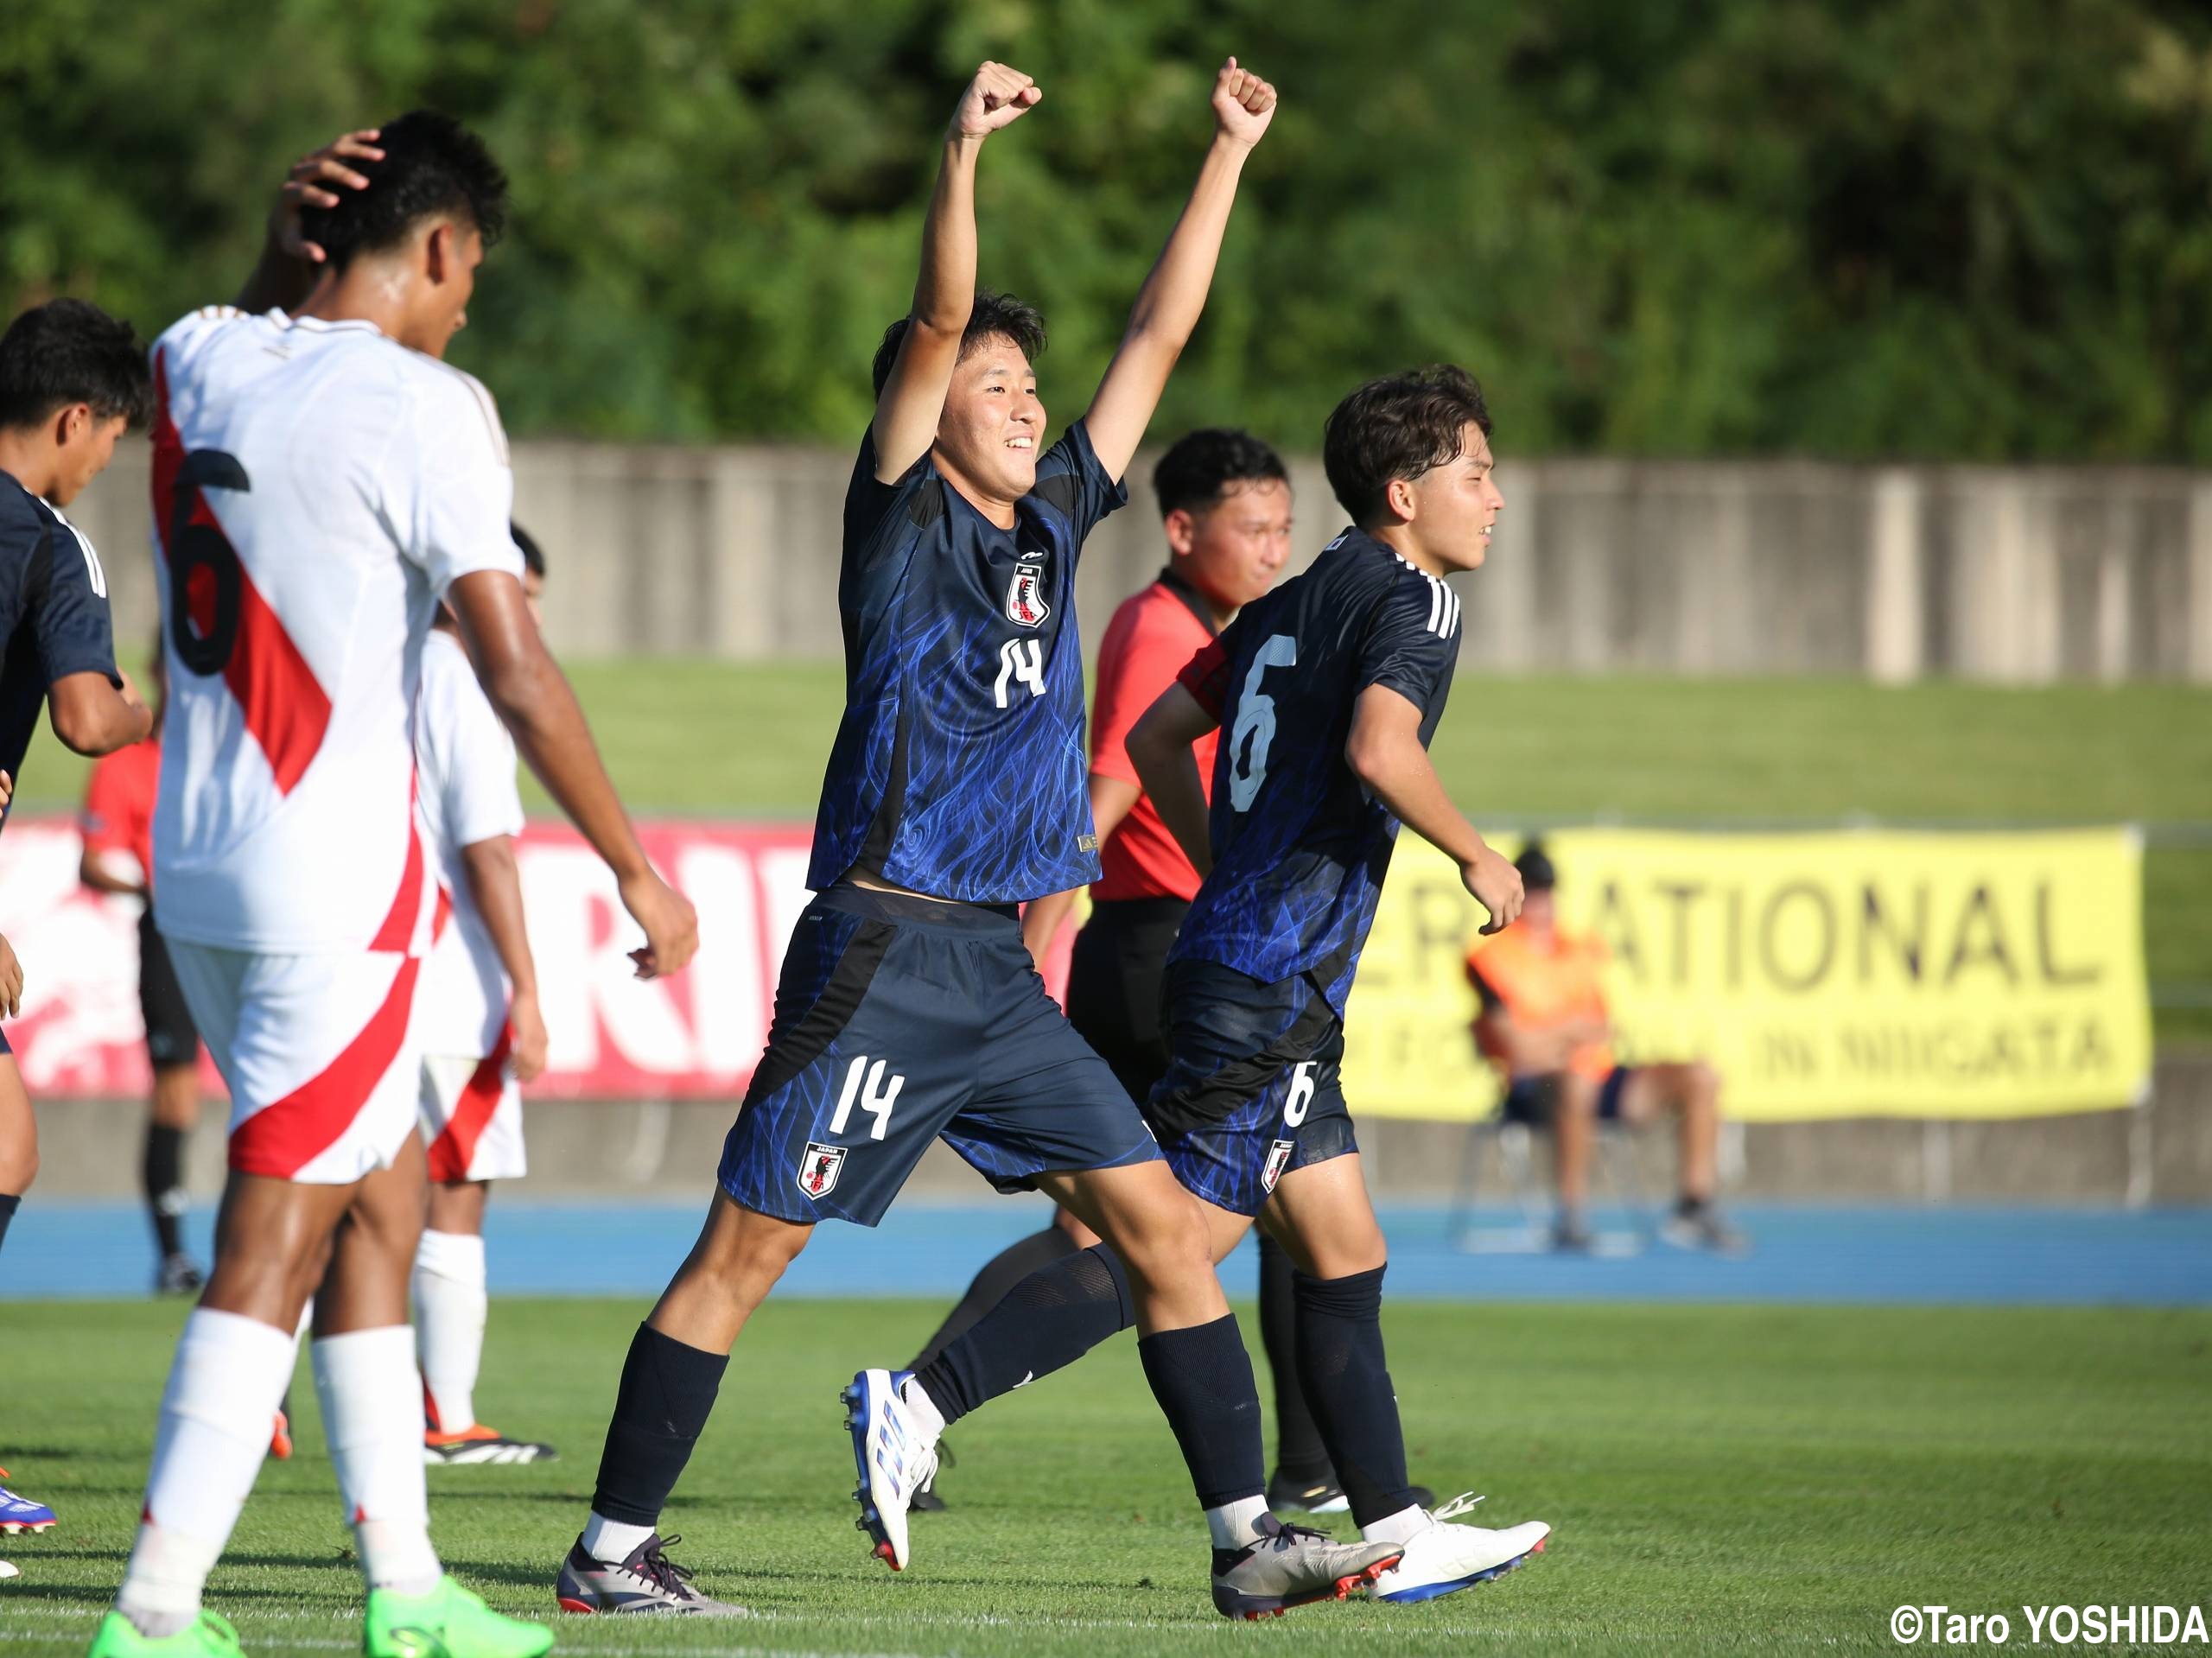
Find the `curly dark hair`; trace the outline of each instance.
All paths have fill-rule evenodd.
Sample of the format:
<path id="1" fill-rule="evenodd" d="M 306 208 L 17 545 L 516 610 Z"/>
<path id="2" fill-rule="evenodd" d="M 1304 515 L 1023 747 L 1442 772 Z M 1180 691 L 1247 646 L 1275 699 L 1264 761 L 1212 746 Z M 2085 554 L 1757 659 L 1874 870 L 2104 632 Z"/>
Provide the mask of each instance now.
<path id="1" fill-rule="evenodd" d="M 433 110 L 415 110 L 383 125 L 376 143 L 385 153 L 382 161 L 353 159 L 346 163 L 370 178 L 365 190 L 339 189 L 336 206 L 302 209 L 302 233 L 325 249 L 333 269 L 341 270 L 360 255 L 396 247 L 423 219 L 449 213 L 474 223 L 487 245 L 498 240 L 505 227 L 508 181 L 483 141 L 452 118 Z"/>
<path id="2" fill-rule="evenodd" d="M 963 333 L 958 359 L 963 360 L 991 337 L 1011 339 L 1033 365 L 1047 346 L 1046 325 L 1041 311 L 1015 296 L 979 288 Z M 874 395 L 880 398 L 894 365 L 900 345 L 912 321 L 911 314 L 897 320 L 886 330 L 874 357 L 872 370 Z"/>
<path id="3" fill-rule="evenodd" d="M 152 399 L 146 349 L 128 324 L 82 300 L 61 297 L 22 312 L 0 337 L 0 428 L 16 429 L 41 424 L 63 407 L 83 402 L 103 421 L 124 416 L 133 427 L 143 424 L 150 414 Z"/>
<path id="4" fill-rule="evenodd" d="M 1493 427 L 1480 387 L 1471 375 L 1454 365 L 1433 365 L 1370 381 L 1346 397 L 1329 416 L 1325 428 L 1324 466 L 1333 492 L 1357 524 L 1365 528 L 1388 518 L 1387 488 L 1394 480 L 1412 480 L 1461 457 L 1466 425 L 1472 423 L 1488 438 Z"/>
<path id="5" fill-rule="evenodd" d="M 1231 484 L 1256 480 L 1287 480 L 1287 469 L 1279 454 L 1263 441 L 1239 429 L 1211 428 L 1193 430 L 1178 440 L 1162 456 L 1154 470 L 1153 481 L 1162 518 L 1179 509 L 1197 512 L 1217 504 Z"/>

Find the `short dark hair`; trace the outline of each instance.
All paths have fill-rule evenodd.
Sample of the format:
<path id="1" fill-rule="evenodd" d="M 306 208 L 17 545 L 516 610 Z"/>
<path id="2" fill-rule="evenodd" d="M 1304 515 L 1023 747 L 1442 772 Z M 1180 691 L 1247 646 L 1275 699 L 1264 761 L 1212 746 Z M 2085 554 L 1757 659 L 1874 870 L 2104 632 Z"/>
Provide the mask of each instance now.
<path id="1" fill-rule="evenodd" d="M 1523 847 L 1515 861 L 1516 871 L 1521 875 L 1525 892 L 1552 890 L 1558 884 L 1554 865 L 1541 840 L 1532 838 Z"/>
<path id="2" fill-rule="evenodd" d="M 85 301 L 62 297 L 28 309 L 16 317 L 0 338 L 0 429 L 38 426 L 64 407 L 84 402 L 103 422 L 122 415 L 135 427 L 148 420 L 152 402 L 147 353 L 130 326 Z"/>
<path id="3" fill-rule="evenodd" d="M 1487 438 L 1493 429 L 1480 386 L 1463 368 L 1441 364 L 1370 381 L 1346 397 L 1329 416 L 1325 429 L 1324 463 L 1334 494 L 1358 526 L 1378 523 L 1386 515 L 1388 486 L 1395 480 L 1412 480 L 1461 457 L 1465 425 L 1474 423 Z"/>
<path id="4" fill-rule="evenodd" d="M 416 110 L 383 125 L 375 143 L 385 152 L 381 161 L 352 159 L 346 163 L 371 180 L 365 189 L 336 188 L 336 206 L 303 208 L 300 225 L 304 237 L 324 248 L 333 269 L 342 270 L 357 256 L 397 246 L 420 221 L 440 213 L 464 217 L 476 226 L 488 246 L 504 230 L 508 181 L 483 141 L 452 118 L 432 110 Z"/>
<path id="5" fill-rule="evenodd" d="M 539 543 L 519 524 L 510 520 L 511 536 L 520 552 L 527 572 L 543 579 L 546 574 L 546 562 Z"/>
<path id="6" fill-rule="evenodd" d="M 1258 480 L 1288 481 L 1287 469 L 1279 454 L 1267 442 L 1239 429 L 1212 428 L 1195 429 L 1179 439 L 1162 456 L 1154 469 L 1153 482 L 1162 518 L 1179 510 L 1198 512 L 1217 504 L 1231 484 Z"/>
<path id="7" fill-rule="evenodd" d="M 1034 307 L 1014 296 L 979 288 L 962 338 L 958 360 L 964 360 L 988 338 L 1001 336 L 1012 340 L 1033 365 L 1047 346 L 1046 327 L 1043 314 Z M 912 321 L 911 314 L 893 323 L 886 331 L 874 357 L 872 370 L 874 395 L 880 398 L 894 365 L 900 345 Z"/>

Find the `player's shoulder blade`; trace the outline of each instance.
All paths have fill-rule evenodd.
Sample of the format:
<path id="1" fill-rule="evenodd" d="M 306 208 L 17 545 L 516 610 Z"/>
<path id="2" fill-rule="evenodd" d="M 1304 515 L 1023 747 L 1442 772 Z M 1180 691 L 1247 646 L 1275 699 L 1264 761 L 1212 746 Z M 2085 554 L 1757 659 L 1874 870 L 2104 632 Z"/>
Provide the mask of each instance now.
<path id="1" fill-rule="evenodd" d="M 448 441 L 468 445 L 487 444 L 500 467 L 512 464 L 507 442 L 495 400 L 486 386 L 468 372 L 424 354 L 399 347 L 394 354 L 423 413 L 426 440 L 435 444 Z"/>

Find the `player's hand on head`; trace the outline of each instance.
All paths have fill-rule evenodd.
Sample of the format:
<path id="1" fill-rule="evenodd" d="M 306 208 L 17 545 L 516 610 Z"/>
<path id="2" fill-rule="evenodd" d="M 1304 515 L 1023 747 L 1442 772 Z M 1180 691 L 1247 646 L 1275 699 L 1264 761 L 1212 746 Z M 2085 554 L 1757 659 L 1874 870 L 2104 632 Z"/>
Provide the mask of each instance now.
<path id="1" fill-rule="evenodd" d="M 1249 147 L 1256 144 L 1270 124 L 1278 100 L 1274 86 L 1240 64 L 1235 57 L 1228 58 L 1217 77 L 1211 100 L 1221 134 Z"/>
<path id="2" fill-rule="evenodd" d="M 22 969 L 11 945 L 4 937 L 0 937 L 0 1016 L 13 1018 L 18 1016 L 24 981 Z"/>
<path id="3" fill-rule="evenodd" d="M 533 993 L 518 993 L 512 998 L 507 1019 L 511 1035 L 510 1052 L 518 1081 L 526 1083 L 534 1081 L 545 1069 L 549 1058 L 550 1039 L 537 995 Z"/>
<path id="4" fill-rule="evenodd" d="M 303 237 L 301 222 L 304 209 L 337 206 L 342 192 L 365 189 L 371 180 L 349 162 L 383 160 L 385 153 L 377 144 L 379 129 L 364 129 L 343 134 L 328 144 L 301 159 L 291 168 L 270 217 L 269 238 L 289 257 L 321 264 L 328 257 L 324 248 Z"/>
<path id="5" fill-rule="evenodd" d="M 1467 890 L 1489 913 L 1489 921 L 1479 930 L 1483 935 L 1496 934 L 1511 923 L 1522 911 L 1524 894 L 1522 877 L 1510 861 L 1485 845 L 1477 858 L 1462 867 L 1462 880 Z"/>
<path id="6" fill-rule="evenodd" d="M 1027 74 L 992 60 L 984 62 L 963 92 L 955 113 L 952 128 L 958 136 L 982 137 L 1011 124 L 1041 99 L 1041 90 Z"/>
<path id="7" fill-rule="evenodd" d="M 4 810 L 12 800 L 13 780 L 11 775 L 4 770 L 0 770 L 0 810 Z"/>
<path id="8" fill-rule="evenodd" d="M 696 953 L 698 942 L 696 915 L 690 902 L 650 869 L 620 882 L 620 892 L 624 906 L 646 933 L 646 945 L 630 952 L 640 979 L 664 976 L 683 969 Z"/>

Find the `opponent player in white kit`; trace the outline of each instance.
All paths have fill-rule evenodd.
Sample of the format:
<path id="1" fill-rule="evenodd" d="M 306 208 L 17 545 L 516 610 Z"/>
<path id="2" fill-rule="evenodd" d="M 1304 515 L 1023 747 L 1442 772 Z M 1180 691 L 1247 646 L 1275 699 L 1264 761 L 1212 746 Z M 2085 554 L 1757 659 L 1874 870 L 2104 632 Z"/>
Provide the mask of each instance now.
<path id="1" fill-rule="evenodd" d="M 436 890 L 416 823 L 410 721 L 425 634 L 441 598 L 454 610 L 489 696 L 548 790 L 616 873 L 622 902 L 645 932 L 641 973 L 677 971 L 696 949 L 692 909 L 652 870 L 601 765 L 580 709 L 530 619 L 509 527 L 512 483 L 495 408 L 481 385 L 438 360 L 463 322 L 477 265 L 504 213 L 505 180 L 480 142 L 446 118 L 417 111 L 376 132 L 353 134 L 296 166 L 272 217 L 270 242 L 238 305 L 194 313 L 156 343 L 155 515 L 172 700 L 154 837 L 156 912 L 195 1019 L 233 1096 L 229 1178 L 209 1283 L 184 1329 L 164 1397 L 141 1526 L 118 1602 L 92 1641 L 94 1658 L 236 1654 L 236 1633 L 199 1603 L 265 1453 L 303 1302 L 319 1282 L 313 1363 L 334 1465 L 369 1591 L 362 1636 L 368 1658 L 534 1658 L 551 1643 L 544 1627 L 498 1616 L 442 1572 L 429 1543 L 408 1277 L 422 1225 L 425 1160 L 416 1127 L 420 1063 L 411 1013 Z"/>
<path id="2" fill-rule="evenodd" d="M 551 1445 L 512 1439 L 477 1420 L 474 1401 L 488 1310 L 483 1223 L 490 1182 L 526 1173 L 520 1086 L 543 1070 L 548 1051 L 513 846 L 524 824 L 512 740 L 483 692 L 449 613 L 442 610 L 424 645 L 415 732 L 423 826 L 439 865 L 441 926 L 423 975 L 417 1017 L 423 1055 L 420 1117 L 431 1185 L 429 1217 L 411 1275 L 425 1412 L 424 1458 L 426 1464 L 507 1464 L 553 1459 Z M 545 575 L 543 552 L 519 526 L 512 526 L 534 617 Z"/>

